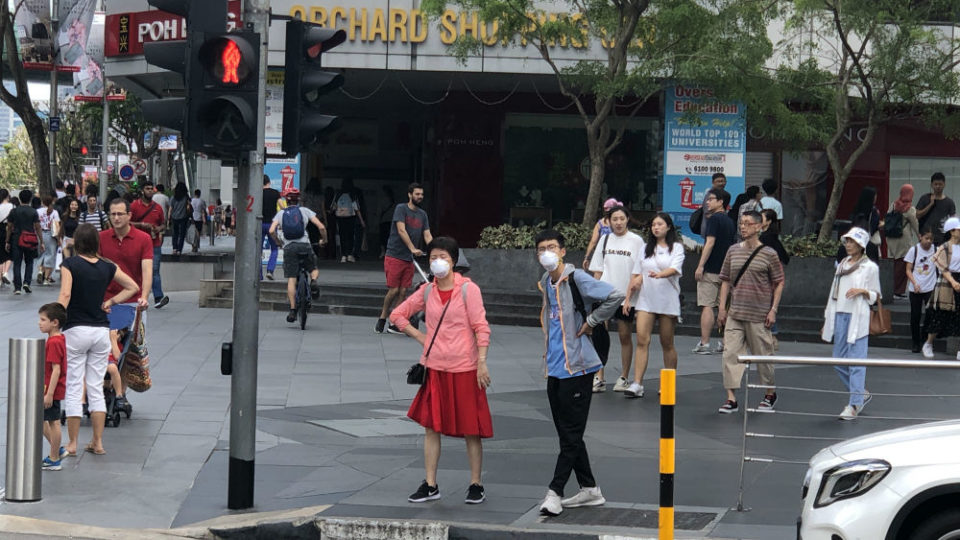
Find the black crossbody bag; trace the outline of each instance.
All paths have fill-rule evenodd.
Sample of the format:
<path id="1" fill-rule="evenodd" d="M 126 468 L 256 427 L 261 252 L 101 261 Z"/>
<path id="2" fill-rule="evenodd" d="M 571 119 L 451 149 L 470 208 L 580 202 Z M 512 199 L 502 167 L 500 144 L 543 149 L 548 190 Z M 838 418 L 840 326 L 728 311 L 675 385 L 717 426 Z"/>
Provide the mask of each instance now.
<path id="1" fill-rule="evenodd" d="M 410 367 L 407 372 L 407 383 L 413 385 L 423 385 L 426 379 L 426 366 L 418 362 Z M 425 361 L 428 360 L 431 351 L 434 344 L 446 312 L 451 302 L 449 300 L 444 307 L 439 320 L 433 337 L 425 355 Z"/>
<path id="2" fill-rule="evenodd" d="M 740 269 L 732 284 L 730 291 L 726 299 L 725 309 L 729 311 L 729 307 L 732 300 L 733 290 L 738 284 L 747 269 L 755 257 L 766 245 L 762 244 L 754 250 Z M 718 330 L 721 335 L 723 334 L 723 326 L 718 326 Z"/>

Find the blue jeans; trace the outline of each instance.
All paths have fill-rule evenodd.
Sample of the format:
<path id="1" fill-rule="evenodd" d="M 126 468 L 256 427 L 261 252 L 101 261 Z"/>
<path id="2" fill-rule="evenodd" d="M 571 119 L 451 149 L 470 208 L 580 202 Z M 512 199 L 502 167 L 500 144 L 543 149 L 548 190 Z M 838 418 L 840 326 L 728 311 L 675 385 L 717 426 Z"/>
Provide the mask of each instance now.
<path id="1" fill-rule="evenodd" d="M 155 300 L 158 301 L 164 297 L 161 282 L 160 270 L 161 260 L 161 247 L 156 245 L 153 249 L 153 271 L 152 292 Z"/>
<path id="2" fill-rule="evenodd" d="M 276 270 L 278 255 L 278 247 L 269 233 L 272 222 L 270 223 L 262 223 L 262 230 L 261 247 L 265 243 L 269 244 L 270 254 L 267 264 L 267 272 L 272 274 Z M 262 279 L 262 264 L 260 276 Z"/>
<path id="3" fill-rule="evenodd" d="M 179 253 L 182 252 L 186 234 L 189 218 L 184 218 L 180 219 L 172 219 L 173 231 L 172 241 L 173 245 L 173 250 Z"/>
<path id="4" fill-rule="evenodd" d="M 851 344 L 847 342 L 847 337 L 851 314 L 837 312 L 835 320 L 833 355 L 836 358 L 867 358 L 868 336 L 857 339 L 855 343 Z M 834 366 L 843 383 L 850 393 L 849 405 L 862 406 L 865 395 L 865 386 L 866 366 Z"/>

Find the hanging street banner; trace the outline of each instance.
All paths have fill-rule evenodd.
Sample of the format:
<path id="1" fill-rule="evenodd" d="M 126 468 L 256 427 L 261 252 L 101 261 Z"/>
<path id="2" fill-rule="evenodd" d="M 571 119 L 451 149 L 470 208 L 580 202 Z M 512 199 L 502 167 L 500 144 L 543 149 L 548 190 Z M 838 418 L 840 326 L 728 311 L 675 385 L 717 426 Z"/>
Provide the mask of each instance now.
<path id="1" fill-rule="evenodd" d="M 662 193 L 663 211 L 670 213 L 675 225 L 682 234 L 702 243 L 703 239 L 689 228 L 690 215 L 702 205 L 705 194 L 711 187 L 713 173 L 723 173 L 727 179 L 726 191 L 730 193 L 732 199 L 744 191 L 745 181 L 746 134 L 745 107 L 741 102 L 721 102 L 715 99 L 713 91 L 707 88 L 677 86 L 667 88 L 665 92 L 664 172 Z"/>

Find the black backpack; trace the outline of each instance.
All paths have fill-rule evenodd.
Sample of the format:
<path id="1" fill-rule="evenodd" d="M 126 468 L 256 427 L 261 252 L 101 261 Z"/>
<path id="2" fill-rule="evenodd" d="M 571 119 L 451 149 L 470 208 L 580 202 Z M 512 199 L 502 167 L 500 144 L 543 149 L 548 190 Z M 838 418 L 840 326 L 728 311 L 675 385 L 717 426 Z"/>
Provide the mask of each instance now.
<path id="1" fill-rule="evenodd" d="M 689 222 L 689 226 L 691 230 L 696 234 L 701 234 L 703 222 L 704 214 L 702 205 L 701 208 L 697 209 L 691 216 Z"/>
<path id="2" fill-rule="evenodd" d="M 884 230 L 885 235 L 889 238 L 900 238 L 903 236 L 904 222 L 903 213 L 891 210 L 885 217 Z"/>

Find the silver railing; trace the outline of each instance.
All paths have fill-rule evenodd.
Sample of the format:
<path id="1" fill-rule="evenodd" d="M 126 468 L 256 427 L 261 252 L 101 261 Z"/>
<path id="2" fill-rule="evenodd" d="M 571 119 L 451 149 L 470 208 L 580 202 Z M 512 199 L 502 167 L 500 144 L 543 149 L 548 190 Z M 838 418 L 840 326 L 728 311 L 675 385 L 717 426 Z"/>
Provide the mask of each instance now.
<path id="1" fill-rule="evenodd" d="M 747 511 L 743 504 L 744 482 L 744 467 L 747 462 L 793 464 L 805 465 L 809 462 L 747 455 L 747 438 L 764 439 L 778 439 L 837 442 L 845 439 L 839 438 L 752 432 L 748 431 L 748 418 L 750 413 L 757 413 L 758 409 L 747 407 L 750 389 L 759 389 L 770 388 L 766 385 L 750 383 L 750 373 L 752 364 L 782 364 L 798 366 L 855 366 L 883 368 L 956 369 L 960 369 L 960 361 L 885 359 L 866 359 L 794 356 L 768 356 L 740 355 L 738 361 L 746 364 L 745 377 L 743 428 L 740 470 L 739 477 L 737 511 Z M 949 418 L 931 418 L 896 416 L 871 416 L 859 419 L 876 420 L 921 422 L 928 421 L 946 420 Z M 960 398 L 960 394 L 897 394 L 871 392 L 872 396 L 929 398 Z M 783 386 L 776 385 L 774 389 L 816 393 L 849 395 L 849 391 L 830 390 L 814 388 Z M 795 411 L 786 411 L 777 409 L 763 414 L 778 414 L 790 416 L 821 417 L 833 417 L 833 414 Z"/>

